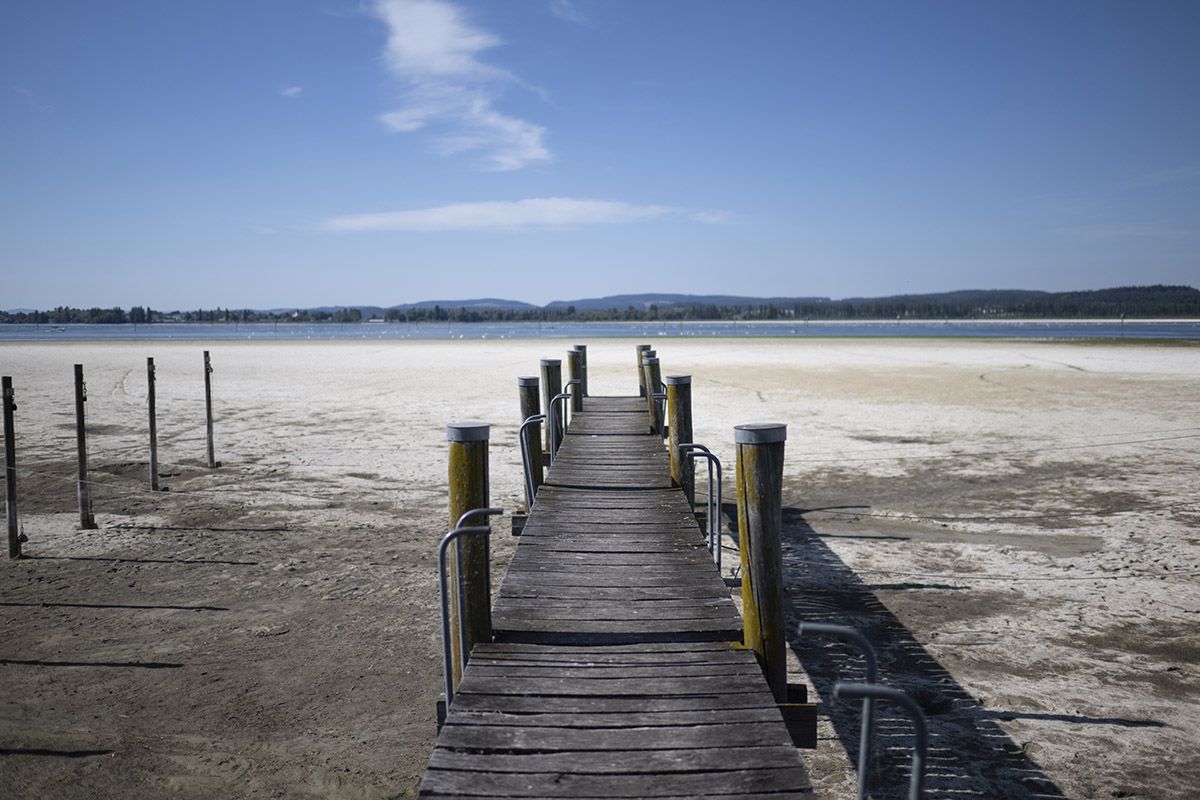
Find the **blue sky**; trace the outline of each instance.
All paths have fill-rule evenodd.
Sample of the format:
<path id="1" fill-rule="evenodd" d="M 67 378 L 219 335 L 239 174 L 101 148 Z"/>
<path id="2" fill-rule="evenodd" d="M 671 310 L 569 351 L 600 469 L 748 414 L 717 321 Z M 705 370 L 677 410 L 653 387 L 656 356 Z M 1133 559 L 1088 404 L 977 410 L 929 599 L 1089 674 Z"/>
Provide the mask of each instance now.
<path id="1" fill-rule="evenodd" d="M 982 288 L 1072 289 L 1159 282 L 1200 284 L 1200 2 L 767 2 L 520 0 L 489 2 L 301 0 L 45 2 L 0 5 L 0 308 L 147 304 L 161 308 L 403 303 L 422 299 L 500 296 L 536 302 L 639 291 L 844 296 Z"/>

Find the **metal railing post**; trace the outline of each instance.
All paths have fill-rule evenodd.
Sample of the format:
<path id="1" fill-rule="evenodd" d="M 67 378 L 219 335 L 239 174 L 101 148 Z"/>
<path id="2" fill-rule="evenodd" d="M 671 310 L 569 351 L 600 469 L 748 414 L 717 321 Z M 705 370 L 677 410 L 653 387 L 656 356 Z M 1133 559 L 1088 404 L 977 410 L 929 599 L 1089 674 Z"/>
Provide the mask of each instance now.
<path id="1" fill-rule="evenodd" d="M 706 446 L 695 443 L 685 443 L 680 445 L 680 451 L 690 460 L 701 458 L 706 459 L 708 466 L 708 482 L 706 488 L 706 519 L 708 530 L 710 552 L 713 556 L 719 572 L 722 570 L 721 511 L 723 504 L 722 479 L 722 466 L 720 461 Z"/>
<path id="2" fill-rule="evenodd" d="M 549 427 L 552 435 L 551 439 L 552 443 L 550 455 L 552 465 L 556 463 L 557 451 L 561 443 L 559 436 L 560 422 L 565 439 L 566 424 L 565 422 L 566 410 L 565 406 L 561 418 L 558 412 L 559 403 L 570 399 L 570 394 L 563 392 L 554 396 L 550 402 L 550 416 Z"/>
<path id="3" fill-rule="evenodd" d="M 531 510 L 536 497 L 537 489 L 541 483 L 540 449 L 538 453 L 538 466 L 535 474 L 533 462 L 533 455 L 530 451 L 531 444 L 526 430 L 533 425 L 538 425 L 547 418 L 545 414 L 536 414 L 529 417 L 522 422 L 518 432 L 525 483 L 527 503 L 526 508 Z M 533 445 L 540 448 L 540 432 L 535 439 Z"/>
<path id="4" fill-rule="evenodd" d="M 444 664 L 444 685 L 446 708 L 450 707 L 454 694 L 456 675 L 460 675 L 465 668 L 468 657 L 467 643 L 465 633 L 468 626 L 463 616 L 464 594 L 462 583 L 461 548 L 455 548 L 459 579 L 456 584 L 456 605 L 459 611 L 457 628 L 460 634 L 459 649 L 459 661 L 455 663 L 453 653 L 453 641 L 447 571 L 447 551 L 460 537 L 482 535 L 490 568 L 489 526 L 464 526 L 465 521 L 476 515 L 487 517 L 504 513 L 502 508 L 481 508 L 468 511 L 461 516 L 458 524 L 441 539 L 438 552 L 439 590 L 442 628 L 442 645 Z M 490 596 L 490 580 L 488 588 Z"/>
<path id="5" fill-rule="evenodd" d="M 844 698 L 868 698 L 895 703 L 905 709 L 910 716 L 914 727 L 915 741 L 911 761 L 911 770 L 908 800 L 921 800 L 924 796 L 924 772 L 928 739 L 927 726 L 924 713 L 918 704 L 906 693 L 893 688 L 876 685 L 836 682 L 833 691 L 835 697 Z"/>
<path id="6" fill-rule="evenodd" d="M 845 639 L 857 645 L 862 653 L 865 661 L 865 684 L 875 684 L 877 679 L 877 654 L 871 642 L 860 632 L 850 627 L 823 623 L 806 623 L 799 624 L 798 635 L 811 634 Z M 870 696 L 863 696 L 860 729 L 860 745 L 858 771 L 858 800 L 866 800 L 873 747 L 874 727 L 874 714 L 873 701 Z"/>

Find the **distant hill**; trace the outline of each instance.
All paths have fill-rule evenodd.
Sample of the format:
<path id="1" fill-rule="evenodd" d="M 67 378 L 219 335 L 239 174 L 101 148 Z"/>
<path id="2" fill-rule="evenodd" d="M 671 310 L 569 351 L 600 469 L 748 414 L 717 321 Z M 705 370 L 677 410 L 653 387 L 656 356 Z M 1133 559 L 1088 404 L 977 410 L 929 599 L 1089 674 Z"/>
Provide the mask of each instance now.
<path id="1" fill-rule="evenodd" d="M 0 310 L 0 323 L 106 323 L 178 321 L 184 322 L 287 321 L 352 323 L 374 318 L 402 322 L 443 321 L 599 320 L 842 319 L 1099 318 L 1200 318 L 1200 290 L 1187 286 L 1153 285 L 1064 292 L 1005 289 L 977 289 L 935 293 L 832 299 L 825 297 L 763 297 L 645 293 L 554 301 L 544 306 L 508 299 L 429 300 L 389 306 L 358 305 L 260 310 L 222 309 L 165 312 L 134 306 L 127 312 L 118 307 L 81 309 L 61 307 L 44 311 L 26 309 Z"/>
<path id="2" fill-rule="evenodd" d="M 492 298 L 479 298 L 481 299 L 457 300 L 430 300 L 390 306 L 387 308 L 401 310 L 413 308 L 418 309 L 432 309 L 436 307 L 456 310 L 462 308 L 470 310 L 534 310 L 541 307 L 521 301 Z"/>
<path id="3" fill-rule="evenodd" d="M 642 310 L 649 309 L 651 305 L 657 305 L 660 310 L 675 307 L 711 305 L 743 308 L 762 305 L 789 305 L 799 302 L 822 302 L 829 298 L 815 297 L 792 298 L 786 297 L 763 298 L 725 295 L 702 295 L 646 293 L 614 295 L 597 298 L 588 298 L 565 301 L 554 301 L 544 306 L 548 310 L 564 310 L 572 306 L 578 311 L 606 311 L 614 308 L 624 310 L 630 307 Z"/>

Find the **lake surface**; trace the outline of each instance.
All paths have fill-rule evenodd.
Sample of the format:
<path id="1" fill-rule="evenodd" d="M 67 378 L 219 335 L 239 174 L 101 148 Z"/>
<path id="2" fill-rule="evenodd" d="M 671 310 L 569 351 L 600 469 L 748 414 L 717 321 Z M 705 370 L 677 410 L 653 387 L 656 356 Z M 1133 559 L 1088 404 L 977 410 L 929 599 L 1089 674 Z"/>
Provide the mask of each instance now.
<path id="1" fill-rule="evenodd" d="M 1166 321 L 998 321 L 952 320 L 943 322 L 930 321 L 694 322 L 577 322 L 543 323 L 531 322 L 461 323 L 198 323 L 29 325 L 0 324 L 0 341 L 254 340 L 403 340 L 591 338 L 710 337 L 965 337 L 1042 339 L 1128 338 L 1133 339 L 1200 339 L 1200 320 Z"/>

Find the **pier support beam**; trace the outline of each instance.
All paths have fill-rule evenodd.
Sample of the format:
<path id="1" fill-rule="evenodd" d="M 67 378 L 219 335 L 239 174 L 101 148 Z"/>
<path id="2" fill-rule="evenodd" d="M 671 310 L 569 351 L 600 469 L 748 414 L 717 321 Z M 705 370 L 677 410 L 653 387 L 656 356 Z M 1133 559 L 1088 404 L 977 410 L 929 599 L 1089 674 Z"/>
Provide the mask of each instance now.
<path id="1" fill-rule="evenodd" d="M 93 529 L 97 527 L 93 516 L 88 473 L 88 459 L 87 454 L 85 404 L 87 397 L 82 364 L 74 364 L 76 429 L 78 473 L 77 489 L 80 525 L 81 529 Z"/>
<path id="2" fill-rule="evenodd" d="M 15 397 L 11 376 L 3 376 L 0 380 L 2 391 L 5 465 L 5 510 L 8 544 L 8 554 L 10 559 L 21 558 L 21 544 L 18 520 L 14 413 L 16 409 Z"/>
<path id="3" fill-rule="evenodd" d="M 207 457 L 207 467 L 212 468 L 220 467 L 220 463 L 215 460 L 213 432 L 213 421 L 211 375 L 213 371 L 211 364 L 209 351 L 203 351 L 206 419 Z"/>
<path id="4" fill-rule="evenodd" d="M 151 490 L 156 491 L 160 490 L 157 450 L 156 397 L 156 372 L 153 357 L 147 357 L 148 399 L 149 447 L 149 473 Z"/>
<path id="5" fill-rule="evenodd" d="M 545 449 L 548 454 L 553 443 L 561 443 L 564 435 L 563 420 L 559 419 L 555 434 L 550 432 L 551 418 L 551 401 L 562 392 L 562 363 L 560 359 L 541 359 L 540 364 L 541 392 L 541 405 L 547 415 L 547 420 L 545 442 Z"/>
<path id="6" fill-rule="evenodd" d="M 583 410 L 583 388 L 584 372 L 582 363 L 583 355 L 578 349 L 567 351 L 568 381 L 578 381 L 578 383 L 569 383 L 571 410 L 572 414 Z"/>
<path id="7" fill-rule="evenodd" d="M 573 348 L 581 354 L 581 378 L 582 396 L 586 398 L 589 394 L 588 383 L 587 346 L 578 344 Z"/>
<path id="8" fill-rule="evenodd" d="M 735 426 L 736 464 L 739 546 L 741 562 L 744 638 L 745 645 L 755 651 L 769 686 L 777 702 L 783 703 L 787 701 L 786 642 L 781 544 L 782 477 L 786 424 L 751 424 Z"/>
<path id="9" fill-rule="evenodd" d="M 651 345 L 637 345 L 635 350 L 639 388 L 639 397 L 646 397 L 644 370 L 644 361 L 646 352 L 651 350 Z"/>
<path id="10" fill-rule="evenodd" d="M 682 488 L 689 502 L 695 508 L 694 460 L 685 456 L 680 450 L 680 445 L 693 442 L 692 406 L 691 401 L 691 376 L 678 375 L 665 377 L 667 400 L 670 466 L 673 483 Z"/>
<path id="11" fill-rule="evenodd" d="M 463 609 L 457 608 L 457 599 L 451 601 L 451 636 L 455 687 L 461 679 L 460 664 L 465 663 L 474 644 L 492 640 L 489 558 L 487 541 L 476 537 L 457 541 L 451 569 L 451 586 L 462 586 Z M 449 529 L 456 528 L 461 517 L 469 511 L 485 508 L 489 506 L 488 459 L 490 425 L 483 422 L 471 421 L 447 425 L 449 496 Z M 482 524 L 479 520 L 468 519 L 463 524 Z M 461 652 L 461 642 L 465 642 L 467 652 Z M 452 599 L 459 593 L 451 591 Z"/>

